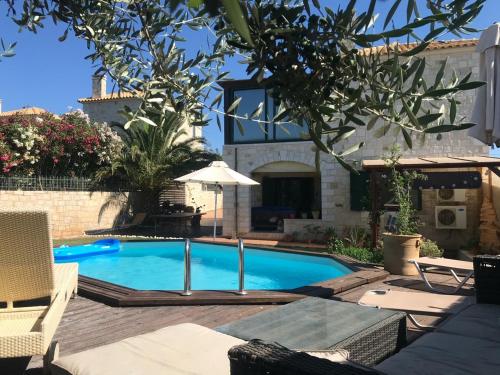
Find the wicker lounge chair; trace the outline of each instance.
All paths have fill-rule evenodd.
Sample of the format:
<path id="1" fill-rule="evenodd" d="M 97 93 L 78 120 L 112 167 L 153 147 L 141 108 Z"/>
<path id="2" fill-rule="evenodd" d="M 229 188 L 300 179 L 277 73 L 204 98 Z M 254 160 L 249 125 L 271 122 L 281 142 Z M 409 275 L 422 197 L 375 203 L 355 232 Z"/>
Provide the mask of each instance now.
<path id="1" fill-rule="evenodd" d="M 373 369 L 351 363 L 338 363 L 322 358 L 318 358 L 307 353 L 294 351 L 287 348 L 277 343 L 256 339 L 244 344 L 235 346 L 229 350 L 228 355 L 230 362 L 230 367 L 231 375 L 373 375 L 384 375 Z"/>
<path id="2" fill-rule="evenodd" d="M 473 263 L 469 261 L 463 261 L 451 259 L 434 257 L 421 257 L 423 258 L 409 260 L 409 262 L 414 264 L 420 276 L 428 288 L 432 291 L 447 294 L 454 294 L 458 292 L 474 274 Z M 425 271 L 429 268 L 436 268 L 446 270 L 450 272 L 459 285 L 451 292 L 446 290 L 440 289 L 432 285 L 425 275 Z M 465 274 L 465 276 L 461 278 L 457 275 L 457 271 Z"/>
<path id="3" fill-rule="evenodd" d="M 0 351 L 0 358 L 5 358 L 44 355 L 44 369 L 58 353 L 57 342 L 51 342 L 70 297 L 77 292 L 78 264 L 54 264 L 48 212 L 38 212 L 0 211 L 0 302 Z"/>
<path id="4" fill-rule="evenodd" d="M 106 234 L 117 233 L 128 230 L 137 228 L 142 227 L 143 224 L 148 215 L 148 214 L 144 212 L 140 212 L 135 215 L 130 223 L 124 224 L 119 225 L 111 228 L 101 229 L 89 230 L 85 231 L 85 234 L 89 235 Z"/>
<path id="5" fill-rule="evenodd" d="M 359 305 L 381 308 L 389 310 L 405 311 L 409 319 L 416 327 L 426 330 L 432 330 L 436 327 L 421 324 L 415 317 L 414 314 L 419 315 L 425 315 L 443 317 L 456 314 L 464 309 L 474 303 L 474 297 L 468 296 L 443 295 L 426 292 L 412 292 L 389 290 L 370 290 L 365 293 L 358 302 Z"/>

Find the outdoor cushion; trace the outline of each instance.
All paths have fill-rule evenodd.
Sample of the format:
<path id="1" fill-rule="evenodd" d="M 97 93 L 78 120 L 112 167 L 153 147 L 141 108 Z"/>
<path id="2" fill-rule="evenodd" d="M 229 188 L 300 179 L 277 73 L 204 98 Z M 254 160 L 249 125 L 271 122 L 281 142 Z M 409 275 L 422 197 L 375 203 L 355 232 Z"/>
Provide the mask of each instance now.
<path id="1" fill-rule="evenodd" d="M 303 351 L 306 353 L 312 356 L 319 358 L 327 359 L 333 362 L 344 363 L 349 363 L 349 357 L 350 353 L 346 350 L 342 349 L 334 349 L 336 350 L 308 351 Z"/>
<path id="2" fill-rule="evenodd" d="M 500 344 L 500 305 L 482 304 L 474 304 L 441 325 L 436 331 L 443 333 L 453 334 L 490 340 Z"/>
<path id="3" fill-rule="evenodd" d="M 484 374 L 497 374 L 500 367 L 500 347 L 497 342 L 475 338 L 434 332 L 423 336 L 407 347 L 374 368 L 388 375 L 436 375 L 451 374 L 455 375 Z"/>
<path id="4" fill-rule="evenodd" d="M 52 363 L 53 375 L 105 375 L 116 374 L 139 375 L 168 375 L 195 375 L 199 374 L 208 375 L 230 375 L 228 353 L 231 347 L 244 343 L 244 341 L 195 324 L 181 324 L 164 328 L 150 333 L 128 338 L 119 342 L 99 347 L 64 357 Z"/>

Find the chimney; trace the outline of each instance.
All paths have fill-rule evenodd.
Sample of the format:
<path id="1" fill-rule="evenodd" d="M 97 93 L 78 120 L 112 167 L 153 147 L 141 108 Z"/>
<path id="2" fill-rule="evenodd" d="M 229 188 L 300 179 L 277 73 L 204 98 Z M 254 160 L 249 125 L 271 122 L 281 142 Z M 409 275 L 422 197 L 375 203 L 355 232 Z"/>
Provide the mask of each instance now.
<path id="1" fill-rule="evenodd" d="M 93 75 L 92 78 L 92 98 L 100 98 L 105 97 L 106 93 L 106 75 L 100 76 Z"/>

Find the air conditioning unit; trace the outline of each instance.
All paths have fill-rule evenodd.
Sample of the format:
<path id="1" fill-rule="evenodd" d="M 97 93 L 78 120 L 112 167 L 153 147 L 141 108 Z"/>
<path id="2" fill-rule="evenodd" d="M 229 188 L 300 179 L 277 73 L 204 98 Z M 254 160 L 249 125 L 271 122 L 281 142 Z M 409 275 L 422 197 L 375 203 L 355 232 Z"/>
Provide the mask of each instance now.
<path id="1" fill-rule="evenodd" d="M 436 191 L 437 201 L 440 202 L 466 202 L 465 189 L 439 189 Z"/>
<path id="2" fill-rule="evenodd" d="M 435 213 L 436 229 L 467 229 L 466 206 L 435 206 Z"/>

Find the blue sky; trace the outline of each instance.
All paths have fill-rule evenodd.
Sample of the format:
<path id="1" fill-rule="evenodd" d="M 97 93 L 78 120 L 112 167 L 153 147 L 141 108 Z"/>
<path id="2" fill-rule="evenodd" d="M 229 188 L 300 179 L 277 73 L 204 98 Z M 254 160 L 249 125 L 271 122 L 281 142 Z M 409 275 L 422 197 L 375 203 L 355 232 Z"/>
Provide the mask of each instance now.
<path id="1" fill-rule="evenodd" d="M 19 33 L 17 26 L 5 17 L 5 9 L 0 5 L 0 35 L 6 43 L 17 41 L 16 56 L 0 61 L 0 97 L 3 101 L 3 111 L 29 106 L 41 107 L 55 113 L 62 113 L 71 108 L 81 108 L 76 99 L 89 96 L 91 89 L 91 76 L 94 69 L 89 61 L 83 58 L 90 53 L 86 47 L 86 43 L 70 36 L 62 43 L 57 40 L 64 30 L 62 25 L 56 26 L 47 21 L 45 29 L 35 35 L 25 31 Z M 495 22 L 500 21 L 500 0 L 487 0 L 485 7 L 473 26 L 477 28 L 485 28 Z M 207 49 L 207 38 L 206 31 L 195 33 L 191 31 L 186 34 L 187 39 L 186 48 L 191 51 L 195 51 L 199 48 Z M 204 129 L 204 134 L 212 147 L 221 149 L 223 141 L 223 135 L 214 122 Z M 233 78 L 245 78 L 244 66 L 235 61 L 228 61 L 227 68 Z M 380 14 L 379 25 L 394 1 L 379 1 L 376 12 Z M 405 17 L 403 5 L 400 13 L 395 16 L 396 21 Z M 335 4 L 345 4 L 346 0 L 332 2 Z M 358 4 L 369 3 L 362 0 Z M 423 5 L 426 0 L 419 0 Z M 445 39 L 453 39 L 452 35 Z"/>

